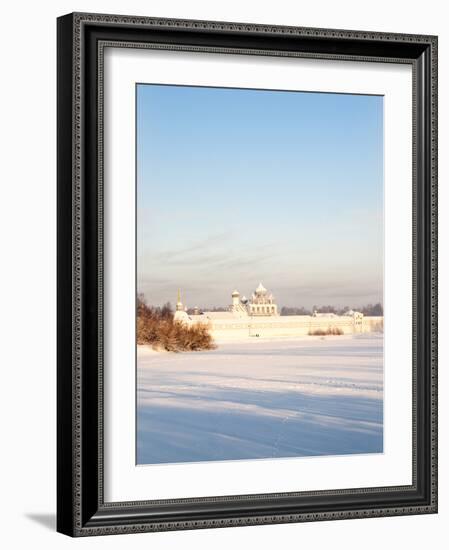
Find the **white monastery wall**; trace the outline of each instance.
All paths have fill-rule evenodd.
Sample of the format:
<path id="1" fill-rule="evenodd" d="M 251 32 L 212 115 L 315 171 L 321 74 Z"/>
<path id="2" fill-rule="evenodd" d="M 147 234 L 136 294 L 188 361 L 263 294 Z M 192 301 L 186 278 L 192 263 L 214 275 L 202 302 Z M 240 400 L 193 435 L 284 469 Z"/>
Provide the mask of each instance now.
<path id="1" fill-rule="evenodd" d="M 340 329 L 345 334 L 352 334 L 370 332 L 381 332 L 383 328 L 383 317 L 364 317 L 356 320 L 353 316 L 295 316 L 247 318 L 242 318 L 215 320 L 207 319 L 207 315 L 201 315 L 196 317 L 191 317 L 191 323 L 202 323 L 206 324 L 215 340 L 238 340 L 250 338 L 280 338 L 306 336 L 318 331 L 327 331 L 331 329 Z"/>
<path id="2" fill-rule="evenodd" d="M 317 313 L 313 315 L 280 316 L 273 295 L 260 283 L 250 299 L 240 298 L 240 294 L 236 289 L 232 294 L 232 303 L 227 312 L 206 312 L 202 314 L 188 315 L 181 301 L 180 291 L 178 291 L 178 300 L 176 305 L 175 320 L 188 324 L 194 324 L 199 323 L 207 325 L 214 339 L 218 341 L 223 340 L 240 340 L 250 338 L 274 338 L 297 337 L 329 332 L 336 329 L 344 334 L 351 334 L 383 331 L 383 317 L 366 317 L 359 312 L 352 311 L 345 315 L 325 314 Z"/>

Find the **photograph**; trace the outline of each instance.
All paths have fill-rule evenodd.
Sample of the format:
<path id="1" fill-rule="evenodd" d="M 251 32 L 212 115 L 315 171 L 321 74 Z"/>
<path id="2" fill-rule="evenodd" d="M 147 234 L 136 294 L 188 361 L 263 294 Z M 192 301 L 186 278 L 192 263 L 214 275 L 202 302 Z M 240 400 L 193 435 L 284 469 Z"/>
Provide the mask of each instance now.
<path id="1" fill-rule="evenodd" d="M 377 25 L 338 18 L 308 26 L 307 17 L 281 19 L 277 4 L 263 20 L 214 18 L 174 17 L 76 12 L 59 16 L 57 22 L 57 509 L 56 531 L 72 537 L 184 531 L 293 523 L 311 524 L 310 529 L 338 520 L 379 518 L 402 516 L 438 514 L 438 218 L 438 35 L 429 29 L 407 28 L 402 13 Z M 362 532 L 351 538 L 383 546 Z"/>
<path id="2" fill-rule="evenodd" d="M 377 0 L 374 6 L 356 2 L 271 2 L 154 0 L 61 2 L 8 2 L 3 9 L 2 106 L 3 156 L 1 308 L 2 410 L 2 547 L 6 550 L 285 550 L 397 550 L 449 549 L 449 477 L 444 470 L 449 458 L 449 338 L 449 294 L 444 283 L 449 277 L 449 236 L 449 165 L 446 97 L 449 91 L 448 2 L 406 3 Z"/>
<path id="3" fill-rule="evenodd" d="M 330 456 L 384 453 L 384 98 L 380 95 L 160 84 L 136 82 L 136 465 L 143 465 Z"/>

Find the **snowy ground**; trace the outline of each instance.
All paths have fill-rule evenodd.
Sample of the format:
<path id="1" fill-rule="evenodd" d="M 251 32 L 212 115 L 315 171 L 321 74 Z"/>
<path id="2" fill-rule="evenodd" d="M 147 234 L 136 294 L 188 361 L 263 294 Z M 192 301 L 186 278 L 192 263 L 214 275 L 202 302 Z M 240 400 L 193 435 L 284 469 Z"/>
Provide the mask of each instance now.
<path id="1" fill-rule="evenodd" d="M 137 412 L 137 462 L 141 464 L 342 454 L 383 452 L 383 388 L 382 335 L 363 336 L 307 337 L 301 340 L 256 341 L 220 344 L 218 350 L 192 353 L 159 353 L 145 347 L 138 347 Z"/>

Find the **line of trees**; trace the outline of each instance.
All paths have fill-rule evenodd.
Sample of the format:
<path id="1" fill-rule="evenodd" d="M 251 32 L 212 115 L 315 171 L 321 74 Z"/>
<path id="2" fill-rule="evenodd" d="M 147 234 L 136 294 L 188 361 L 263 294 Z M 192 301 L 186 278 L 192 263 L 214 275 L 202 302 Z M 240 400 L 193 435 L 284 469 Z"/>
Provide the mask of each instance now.
<path id="1" fill-rule="evenodd" d="M 377 303 L 375 304 L 371 304 L 361 307 L 355 307 L 351 308 L 347 306 L 343 308 L 339 308 L 331 305 L 319 306 L 315 306 L 310 310 L 303 307 L 282 307 L 280 312 L 282 316 L 297 315 L 311 315 L 315 311 L 318 313 L 331 313 L 339 315 L 343 315 L 351 310 L 359 311 L 366 316 L 383 316 L 383 307 L 381 303 Z"/>
<path id="2" fill-rule="evenodd" d="M 362 312 L 366 316 L 383 316 L 383 307 L 380 302 L 375 304 L 368 304 L 362 307 L 356 306 L 351 308 L 347 306 L 341 308 L 329 305 L 317 306 L 315 305 L 310 309 L 303 307 L 289 307 L 285 306 L 281 308 L 280 312 L 281 316 L 306 315 L 312 315 L 315 310 L 318 313 L 328 313 L 342 315 L 351 310 Z M 139 304 L 143 304 L 150 309 L 154 317 L 167 320 L 173 317 L 173 310 L 169 301 L 162 306 L 150 306 L 146 305 L 143 295 L 139 295 L 138 300 L 138 311 L 139 309 Z M 207 311 L 216 312 L 222 312 L 229 311 L 229 307 L 219 306 L 218 307 L 208 308 Z M 195 312 L 195 308 L 189 308 L 186 312 L 191 315 Z M 199 308 L 198 311 L 202 312 L 204 308 Z"/>

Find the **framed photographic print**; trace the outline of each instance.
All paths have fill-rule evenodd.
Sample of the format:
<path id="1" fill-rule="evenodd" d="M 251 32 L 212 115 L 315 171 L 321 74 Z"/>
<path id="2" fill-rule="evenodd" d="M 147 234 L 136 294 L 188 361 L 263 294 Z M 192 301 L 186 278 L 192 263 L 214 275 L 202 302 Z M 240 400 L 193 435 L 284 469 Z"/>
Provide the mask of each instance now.
<path id="1" fill-rule="evenodd" d="M 78 536 L 428 513 L 437 512 L 437 37 L 78 13 L 58 18 L 58 532 Z"/>

